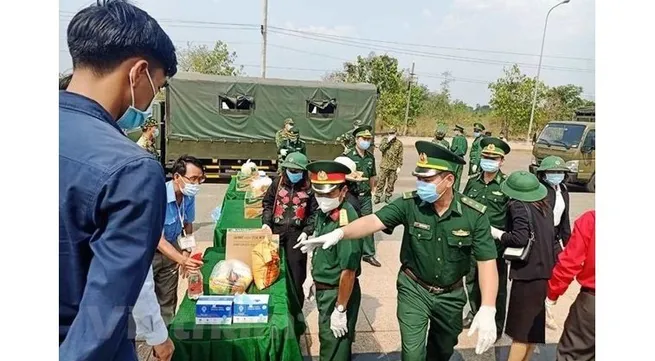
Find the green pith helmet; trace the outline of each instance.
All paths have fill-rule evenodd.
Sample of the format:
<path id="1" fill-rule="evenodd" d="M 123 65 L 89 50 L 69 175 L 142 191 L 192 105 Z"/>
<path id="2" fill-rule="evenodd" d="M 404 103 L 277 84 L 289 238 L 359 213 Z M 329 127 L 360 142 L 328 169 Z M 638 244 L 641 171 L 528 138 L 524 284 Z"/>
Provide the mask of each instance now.
<path id="1" fill-rule="evenodd" d="M 486 156 L 493 157 L 503 157 L 511 152 L 511 148 L 508 143 L 498 138 L 492 137 L 484 137 L 480 142 L 481 150 L 481 154 Z"/>
<path id="2" fill-rule="evenodd" d="M 510 198 L 525 202 L 533 202 L 541 200 L 545 198 L 548 192 L 545 186 L 541 184 L 535 175 L 526 171 L 515 171 L 508 176 L 506 180 L 501 183 L 501 191 Z"/>
<path id="3" fill-rule="evenodd" d="M 284 168 L 293 169 L 305 170 L 309 162 L 307 157 L 303 154 L 299 152 L 293 152 L 288 154 L 285 159 L 280 166 Z"/>
<path id="4" fill-rule="evenodd" d="M 465 160 L 451 151 L 442 146 L 436 144 L 429 141 L 417 141 L 415 144 L 419 157 L 416 168 L 412 174 L 419 177 L 430 177 L 436 175 L 442 171 L 446 171 L 454 173 L 457 169 L 458 165 L 466 164 Z"/>
<path id="5" fill-rule="evenodd" d="M 548 156 L 542 160 L 539 166 L 536 171 L 539 172 L 544 172 L 548 171 L 557 172 L 568 172 L 570 171 L 563 159 L 557 156 Z"/>

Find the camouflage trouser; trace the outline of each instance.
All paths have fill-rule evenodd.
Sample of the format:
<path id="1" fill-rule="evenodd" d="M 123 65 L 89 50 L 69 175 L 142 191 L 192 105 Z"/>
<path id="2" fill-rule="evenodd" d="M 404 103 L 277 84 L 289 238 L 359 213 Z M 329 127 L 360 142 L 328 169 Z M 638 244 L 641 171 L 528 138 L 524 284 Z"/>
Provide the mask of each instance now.
<path id="1" fill-rule="evenodd" d="M 384 201 L 385 199 L 389 199 L 392 195 L 394 191 L 394 186 L 397 179 L 397 174 L 396 169 L 391 169 L 381 168 L 375 191 L 375 200 L 381 199 Z M 385 189 L 385 183 L 386 185 L 386 192 Z"/>

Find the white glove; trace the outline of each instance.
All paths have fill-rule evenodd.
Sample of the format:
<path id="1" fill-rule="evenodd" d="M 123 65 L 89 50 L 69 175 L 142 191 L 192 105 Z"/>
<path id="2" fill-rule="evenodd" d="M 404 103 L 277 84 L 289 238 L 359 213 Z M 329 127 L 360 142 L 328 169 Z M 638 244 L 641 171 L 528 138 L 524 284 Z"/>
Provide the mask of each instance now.
<path id="1" fill-rule="evenodd" d="M 335 245 L 343 238 L 344 234 L 343 230 L 340 228 L 324 235 L 311 239 L 300 241 L 294 246 L 294 249 L 300 248 L 302 253 L 307 253 L 312 251 L 316 248 L 321 245 L 323 249 L 327 249 Z"/>
<path id="2" fill-rule="evenodd" d="M 491 234 L 494 239 L 499 240 L 500 240 L 502 236 L 505 232 L 498 229 L 492 226 L 491 227 Z"/>
<path id="3" fill-rule="evenodd" d="M 338 311 L 336 307 L 335 307 L 331 315 L 330 320 L 330 328 L 332 331 L 335 338 L 339 338 L 345 336 L 348 331 L 347 324 L 347 316 L 345 310 L 343 313 Z"/>
<path id="4" fill-rule="evenodd" d="M 556 301 L 551 300 L 548 298 L 545 299 L 546 319 L 546 324 L 547 328 L 554 330 L 558 329 L 557 328 L 557 325 L 553 315 L 553 307 L 556 303 Z"/>
<path id="5" fill-rule="evenodd" d="M 308 239 L 308 235 L 304 232 L 303 231 L 297 239 L 296 242 L 299 242 L 304 241 Z"/>
<path id="6" fill-rule="evenodd" d="M 272 231 L 271 229 L 267 224 L 263 224 L 261 228 L 262 230 L 266 230 L 272 233 Z"/>
<path id="7" fill-rule="evenodd" d="M 302 287 L 304 295 L 306 300 L 311 301 L 314 299 L 315 292 L 315 288 L 313 278 L 311 274 L 307 274 L 305 281 L 303 283 Z"/>
<path id="8" fill-rule="evenodd" d="M 495 307 L 482 305 L 473 319 L 468 335 L 469 337 L 473 335 L 476 330 L 478 331 L 478 338 L 475 352 L 477 354 L 481 354 L 485 352 L 493 345 L 496 340 L 496 328 L 495 317 L 496 311 Z"/>
<path id="9" fill-rule="evenodd" d="M 396 171 L 397 174 L 399 174 L 401 170 L 401 167 L 398 167 Z"/>
<path id="10" fill-rule="evenodd" d="M 282 156 L 286 156 L 288 151 L 287 149 L 282 149 L 281 148 L 280 153 Z"/>
<path id="11" fill-rule="evenodd" d="M 477 172 L 477 165 L 472 165 L 472 172 L 475 173 Z"/>

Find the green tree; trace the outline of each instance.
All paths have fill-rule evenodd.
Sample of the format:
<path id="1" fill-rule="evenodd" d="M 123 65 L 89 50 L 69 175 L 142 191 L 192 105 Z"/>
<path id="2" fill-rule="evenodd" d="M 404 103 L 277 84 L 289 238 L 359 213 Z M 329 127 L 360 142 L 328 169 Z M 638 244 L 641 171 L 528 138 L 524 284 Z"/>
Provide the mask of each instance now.
<path id="1" fill-rule="evenodd" d="M 204 45 L 195 45 L 188 43 L 186 49 L 180 52 L 179 56 L 179 64 L 181 69 L 188 72 L 194 72 L 206 74 L 229 76 L 236 76 L 243 75 L 243 67 L 234 65 L 237 56 L 236 52 L 230 52 L 227 44 L 221 41 L 217 41 L 212 49 Z"/>

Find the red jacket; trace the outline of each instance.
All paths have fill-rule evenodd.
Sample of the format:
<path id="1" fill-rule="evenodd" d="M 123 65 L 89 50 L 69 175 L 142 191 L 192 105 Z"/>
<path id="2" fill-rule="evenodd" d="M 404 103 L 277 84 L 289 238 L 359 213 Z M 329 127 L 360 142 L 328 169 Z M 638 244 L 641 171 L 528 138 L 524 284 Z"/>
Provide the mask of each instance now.
<path id="1" fill-rule="evenodd" d="M 595 210 L 585 212 L 575 221 L 573 230 L 569 241 L 564 250 L 559 256 L 558 260 L 548 284 L 548 298 L 554 301 L 558 299 L 567 289 L 571 282 L 575 277 L 581 286 L 595 290 Z"/>

